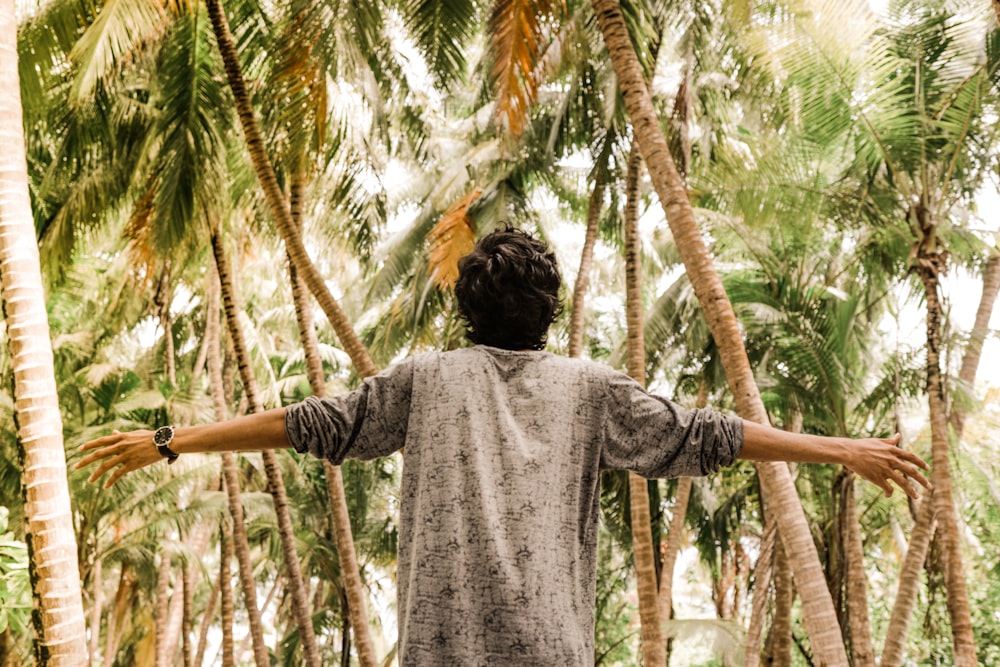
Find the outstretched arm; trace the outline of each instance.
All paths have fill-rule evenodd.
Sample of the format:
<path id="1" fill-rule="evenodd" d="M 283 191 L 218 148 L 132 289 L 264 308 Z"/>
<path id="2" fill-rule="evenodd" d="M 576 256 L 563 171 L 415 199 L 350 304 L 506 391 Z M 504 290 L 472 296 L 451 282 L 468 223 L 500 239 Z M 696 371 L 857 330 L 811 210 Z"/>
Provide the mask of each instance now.
<path id="1" fill-rule="evenodd" d="M 901 436 L 897 434 L 891 438 L 866 438 L 856 439 L 792 433 L 753 422 L 744 421 L 744 446 L 738 458 L 759 461 L 779 461 L 841 464 L 861 477 L 882 488 L 888 497 L 894 489 L 889 482 L 894 482 L 911 497 L 915 498 L 919 495 L 911 479 L 929 490 L 932 486 L 920 469 L 928 469 L 928 464 L 915 454 L 902 449 L 898 445 Z"/>
<path id="2" fill-rule="evenodd" d="M 291 448 L 285 431 L 285 407 L 270 410 L 222 422 L 176 428 L 170 449 L 179 454 Z M 87 480 L 93 483 L 110 470 L 115 469 L 104 485 L 107 489 L 125 474 L 160 461 L 162 457 L 153 442 L 153 432 L 148 430 L 138 430 L 124 433 L 116 431 L 109 435 L 88 442 L 80 447 L 80 451 L 91 452 L 76 464 L 74 468 L 81 468 L 102 461 Z"/>

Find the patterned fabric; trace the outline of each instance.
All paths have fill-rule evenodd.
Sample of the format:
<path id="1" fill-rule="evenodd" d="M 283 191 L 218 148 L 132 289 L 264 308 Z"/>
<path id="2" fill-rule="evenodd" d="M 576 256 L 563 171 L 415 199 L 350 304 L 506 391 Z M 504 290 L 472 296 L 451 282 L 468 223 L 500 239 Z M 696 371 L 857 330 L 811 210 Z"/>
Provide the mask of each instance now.
<path id="1" fill-rule="evenodd" d="M 398 571 L 399 657 L 403 667 L 514 665 L 588 665 L 594 663 L 593 642 L 600 470 L 629 469 L 647 477 L 695 476 L 708 474 L 734 461 L 743 444 L 742 421 L 708 410 L 688 410 L 645 392 L 635 381 L 600 364 L 539 352 L 521 352 L 479 347 L 412 357 L 366 381 L 358 390 L 329 399 L 309 399 L 288 409 L 285 428 L 296 450 L 341 463 L 345 457 L 371 459 L 405 448 L 402 482 Z"/>

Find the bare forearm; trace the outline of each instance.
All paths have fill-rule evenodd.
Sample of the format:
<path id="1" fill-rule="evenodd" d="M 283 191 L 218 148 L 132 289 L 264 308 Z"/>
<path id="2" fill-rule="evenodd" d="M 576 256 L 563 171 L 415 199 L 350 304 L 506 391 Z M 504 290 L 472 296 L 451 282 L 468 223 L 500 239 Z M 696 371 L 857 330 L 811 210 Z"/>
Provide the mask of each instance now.
<path id="1" fill-rule="evenodd" d="M 285 430 L 285 408 L 282 407 L 225 421 L 177 428 L 170 448 L 180 455 L 192 453 L 207 453 L 233 451 L 250 451 L 268 449 L 291 448 Z"/>
<path id="2" fill-rule="evenodd" d="M 899 447 L 900 439 L 899 433 L 890 438 L 861 438 L 829 437 L 787 432 L 754 422 L 744 421 L 744 446 L 738 458 L 759 461 L 784 461 L 810 463 L 841 464 L 861 477 L 883 489 L 887 496 L 892 492 L 891 480 L 912 497 L 917 497 L 917 489 L 911 482 L 915 482 L 929 489 L 931 485 L 919 469 L 928 469 L 928 465 L 918 456 Z"/>
<path id="3" fill-rule="evenodd" d="M 744 420 L 744 446 L 738 458 L 759 461 L 780 461 L 835 464 L 846 464 L 850 457 L 850 439 L 820 436 L 790 432 L 754 422 Z"/>

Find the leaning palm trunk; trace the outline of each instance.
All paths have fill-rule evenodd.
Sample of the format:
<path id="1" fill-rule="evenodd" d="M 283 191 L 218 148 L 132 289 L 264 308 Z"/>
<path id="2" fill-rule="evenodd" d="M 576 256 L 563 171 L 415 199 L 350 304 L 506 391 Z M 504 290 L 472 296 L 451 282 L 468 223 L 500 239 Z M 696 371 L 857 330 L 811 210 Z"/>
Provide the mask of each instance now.
<path id="1" fill-rule="evenodd" d="M 220 559 L 219 578 L 222 633 L 221 651 L 223 667 L 234 667 L 234 640 L 233 636 L 234 604 L 230 576 L 230 565 L 233 555 L 232 529 L 223 518 L 220 539 Z"/>
<path id="2" fill-rule="evenodd" d="M 324 460 L 324 464 L 333 530 L 337 549 L 343 586 L 348 600 L 348 624 L 353 630 L 355 644 L 360 664 L 364 667 L 376 667 L 377 661 L 369 630 L 364 587 L 360 574 L 340 467 Z M 318 340 L 305 286 L 289 257 L 289 270 L 295 311 L 306 362 L 308 380 L 313 395 L 322 398 L 326 393 Z M 298 173 L 293 180 L 291 194 L 291 210 L 297 225 L 301 230 L 301 211 L 303 183 Z"/>
<path id="3" fill-rule="evenodd" d="M 774 556 L 773 576 L 775 592 L 774 605 L 774 614 L 767 643 L 765 664 L 774 667 L 788 667 L 791 663 L 792 633 L 792 608 L 795 596 L 795 591 L 789 558 L 780 540 L 776 545 Z"/>
<path id="4" fill-rule="evenodd" d="M 842 488 L 841 501 L 839 509 L 844 558 L 846 562 L 846 608 L 853 667 L 875 667 L 871 638 L 871 629 L 868 608 L 868 596 L 863 547 L 854 491 L 855 474 L 845 470 L 838 481 Z"/>
<path id="5" fill-rule="evenodd" d="M 227 78 L 234 97 L 241 126 L 244 132 L 248 151 L 263 192 L 291 261 L 326 315 L 337 336 L 360 376 L 367 377 L 377 373 L 377 369 L 351 323 L 329 290 L 322 276 L 308 255 L 279 184 L 258 127 L 237 55 L 232 35 L 220 0 L 208 0 L 207 7 L 225 67 Z"/>
<path id="6" fill-rule="evenodd" d="M 168 618 L 170 603 L 169 588 L 170 590 L 171 569 L 172 559 L 170 554 L 166 549 L 162 549 L 158 573 L 156 595 L 156 603 L 154 607 L 155 642 L 155 667 L 166 667 L 169 659 L 167 654 L 168 648 L 172 650 L 173 646 L 168 647 L 165 642 L 167 631 Z"/>
<path id="7" fill-rule="evenodd" d="M 750 619 L 746 637 L 744 654 L 745 658 L 744 667 L 759 667 L 761 660 L 761 640 L 774 565 L 774 553 L 777 541 L 777 529 L 771 513 L 765 511 L 765 517 L 764 528 L 760 550 L 755 568 L 754 593 L 752 598 Z"/>
<path id="8" fill-rule="evenodd" d="M 964 572 L 950 470 L 949 439 L 943 381 L 940 366 L 940 303 L 938 299 L 938 277 L 944 269 L 946 260 L 943 252 L 918 256 L 917 272 L 924 286 L 927 314 L 927 390 L 930 414 L 932 449 L 932 480 L 934 491 L 931 500 L 935 505 L 940 539 L 944 558 L 944 571 L 947 594 L 947 606 L 951 620 L 954 658 L 955 664 L 961 667 L 977 665 L 976 650 Z"/>
<path id="9" fill-rule="evenodd" d="M 221 575 L 215 581 L 202 614 L 202 621 L 192 663 L 199 667 L 204 664 L 204 656 L 207 646 L 207 641 L 208 631 L 212 624 L 213 618 L 215 613 L 215 609 L 218 603 L 221 585 Z"/>
<path id="10" fill-rule="evenodd" d="M 276 454 L 273 450 L 266 449 L 261 452 L 268 484 L 268 490 L 272 497 L 276 516 L 288 590 L 291 597 L 291 608 L 299 631 L 305 662 L 310 667 L 320 667 L 321 663 L 313 626 L 308 598 L 295 545 L 295 537 L 286 490 Z M 221 238 L 216 230 L 212 235 L 212 244 L 219 273 L 227 325 L 231 338 L 243 387 L 252 413 L 259 413 L 264 410 L 256 380 L 250 365 L 250 356 L 237 315 L 240 311 L 230 277 Z"/>
<path id="11" fill-rule="evenodd" d="M 593 252 L 597 236 L 603 199 L 604 186 L 598 173 L 588 202 L 587 224 L 584 243 L 581 253 L 579 268 L 574 285 L 569 333 L 568 356 L 575 358 L 581 356 L 582 346 L 585 315 L 584 303 L 590 282 L 590 274 L 593 261 Z"/>
<path id="12" fill-rule="evenodd" d="M 652 667 L 664 666 L 666 662 L 666 650 L 658 607 L 656 569 L 653 548 L 647 480 L 629 471 L 630 515 L 640 614 L 643 664 Z M 638 233 L 639 181 L 641 157 L 637 146 L 633 143 L 628 163 L 626 182 L 627 199 L 624 220 L 628 370 L 633 379 L 645 386 L 645 350 L 643 330 L 643 309 L 641 283 L 641 247 Z"/>
<path id="13" fill-rule="evenodd" d="M 263 636 L 263 626 L 256 593 L 256 585 L 245 523 L 236 454 L 225 452 L 222 456 L 223 481 L 227 496 L 227 502 L 232 522 L 229 550 L 236 554 L 240 579 L 248 620 L 250 635 L 253 641 L 255 663 L 257 667 L 268 667 L 270 660 Z M 221 340 L 219 319 L 221 280 L 214 275 L 208 289 L 208 299 L 206 333 L 209 343 L 206 355 L 211 393 L 216 421 L 227 420 L 226 394 L 221 359 Z M 228 583 L 229 562 L 223 564 L 226 575 L 226 587 Z M 222 609 L 225 618 L 226 600 L 223 596 Z M 228 268 L 224 267 L 226 274 L 228 281 Z M 228 627 L 231 634 L 231 621 Z M 229 650 L 231 660 L 232 646 Z"/>
<path id="14" fill-rule="evenodd" d="M 675 167 L 663 135 L 618 3 L 614 0 L 592 0 L 640 148 L 692 285 L 701 305 L 711 332 L 720 350 L 720 355 L 738 411 L 745 418 L 766 424 L 767 416 L 752 374 L 737 319 L 695 220 L 684 183 Z M 757 463 L 757 470 L 767 494 L 774 504 L 782 541 L 787 552 L 797 554 L 792 563 L 797 586 L 803 602 L 803 617 L 817 665 L 830 666 L 848 664 L 833 603 L 806 520 L 786 465 L 778 463 Z"/>
<path id="15" fill-rule="evenodd" d="M 29 553 L 35 661 L 40 665 L 79 665 L 87 662 L 86 626 L 66 469 L 65 454 L 47 315 L 34 224 L 29 195 L 18 71 L 16 22 L 13 0 L 1 0 L 0 5 L 0 146 L 0 265 L 1 291 L 10 363 L 13 372 L 15 425 L 24 493 L 25 539 Z"/>
<path id="16" fill-rule="evenodd" d="M 884 667 L 900 667 L 905 653 L 905 641 L 920 582 L 920 575 L 931 539 L 936 529 L 933 495 L 925 498 L 917 516 L 899 579 L 899 584 L 887 631 L 881 662 Z M 959 375 L 959 381 L 971 388 L 974 384 L 981 356 L 982 347 L 989 330 L 989 324 L 1000 287 L 1000 252 L 994 250 L 988 259 L 984 273 L 982 294 L 967 349 L 964 355 Z M 956 439 L 960 439 L 964 430 L 966 410 L 960 403 L 951 407 L 950 420 Z"/>

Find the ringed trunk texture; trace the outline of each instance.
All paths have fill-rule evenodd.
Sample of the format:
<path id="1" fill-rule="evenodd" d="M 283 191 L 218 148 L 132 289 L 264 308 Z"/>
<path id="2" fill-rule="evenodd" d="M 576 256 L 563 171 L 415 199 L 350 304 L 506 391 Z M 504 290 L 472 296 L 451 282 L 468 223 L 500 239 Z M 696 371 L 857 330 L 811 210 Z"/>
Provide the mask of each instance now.
<path id="1" fill-rule="evenodd" d="M 10 363 L 13 374 L 14 411 L 25 518 L 25 541 L 29 552 L 32 595 L 32 621 L 36 665 L 85 665 L 87 658 L 86 626 L 66 467 L 66 461 L 49 329 L 34 222 L 30 202 L 18 72 L 17 29 L 13 0 L 0 0 L 0 146 L 0 283 Z"/>
<path id="2" fill-rule="evenodd" d="M 569 335 L 568 356 L 575 358 L 581 356 L 585 314 L 585 303 L 586 293 L 590 283 L 590 277 L 593 261 L 593 252 L 596 241 L 603 201 L 604 187 L 599 176 L 594 185 L 588 204 L 587 224 L 584 243 L 581 253 L 579 268 L 574 285 Z"/>
<path id="3" fill-rule="evenodd" d="M 207 634 L 212 622 L 219 599 L 221 580 L 217 578 L 211 590 L 209 597 L 202 615 L 202 621 L 199 632 L 198 640 L 194 654 L 193 663 L 196 667 L 201 667 L 204 662 L 204 656 L 207 646 Z"/>
<path id="4" fill-rule="evenodd" d="M 867 585 L 864 563 L 864 552 L 854 493 L 855 474 L 846 470 L 843 474 L 840 516 L 844 546 L 843 552 L 846 562 L 846 603 L 852 662 L 853 667 L 875 667 L 874 656 L 871 640 L 871 628 L 868 608 Z"/>
<path id="5" fill-rule="evenodd" d="M 295 544 L 295 537 L 287 495 L 276 453 L 272 450 L 266 449 L 261 452 L 269 491 L 273 500 L 278 526 L 288 591 L 291 596 L 291 608 L 299 631 L 305 662 L 310 667 L 322 667 L 316 640 L 307 593 Z M 237 315 L 240 310 L 230 276 L 228 264 L 217 229 L 212 236 L 212 244 L 219 273 L 227 325 L 233 345 L 239 371 L 251 412 L 259 413 L 264 410 L 256 380 L 250 365 L 250 356 Z"/>
<path id="6" fill-rule="evenodd" d="M 777 528 L 772 516 L 766 512 L 765 522 L 760 551 L 755 568 L 754 590 L 751 606 L 751 612 L 744 650 L 745 660 L 744 667 L 759 667 L 761 660 L 761 639 L 774 566 L 774 556 L 777 539 Z"/>
<path id="7" fill-rule="evenodd" d="M 648 488 L 646 479 L 630 471 L 628 475 L 629 485 L 631 527 L 637 583 L 641 629 L 641 647 L 644 666 L 661 667 L 666 665 L 666 649 L 658 606 L 658 590 L 652 536 Z M 628 163 L 626 188 L 627 200 L 624 218 L 628 370 L 633 379 L 645 387 L 645 356 L 641 278 L 641 247 L 638 230 L 640 152 L 633 142 Z"/>
<path id="8" fill-rule="evenodd" d="M 223 667 L 234 667 L 234 639 L 233 635 L 234 603 L 230 578 L 230 565 L 233 555 L 232 531 L 227 521 L 223 518 L 220 542 L 220 549 L 221 553 L 219 575 L 222 635 L 221 650 Z"/>
<path id="9" fill-rule="evenodd" d="M 334 535 L 346 598 L 349 624 L 354 634 L 354 642 L 361 667 L 378 667 L 368 622 L 366 596 L 355 548 L 341 469 L 324 459 L 324 469 Z M 307 374 L 312 394 L 321 398 L 326 395 L 325 381 L 319 347 L 306 287 L 289 256 L 289 271 L 295 311 L 306 362 Z M 301 229 L 301 210 L 303 183 L 298 175 L 293 181 L 291 192 L 291 210 L 297 227 Z"/>
<path id="10" fill-rule="evenodd" d="M 377 369 L 351 323 L 329 290 L 322 276 L 308 255 L 278 182 L 259 129 L 238 58 L 233 38 L 220 0 L 207 0 L 207 6 L 224 64 L 228 81 L 233 94 L 248 150 L 265 197 L 289 256 L 313 295 L 328 318 L 344 349 L 361 377 L 367 377 L 377 373 Z"/>
<path id="11" fill-rule="evenodd" d="M 689 277 L 719 350 L 738 412 L 747 419 L 766 424 L 767 416 L 751 371 L 736 317 L 694 217 L 685 186 L 674 164 L 662 132 L 617 0 L 591 0 L 603 34 L 644 159 Z M 803 511 L 786 465 L 775 462 L 757 464 L 757 471 L 768 496 L 773 501 L 784 548 L 795 556 L 791 561 L 797 587 L 803 602 L 803 616 L 817 667 L 847 666 L 848 661 L 833 603 Z"/>
<path id="12" fill-rule="evenodd" d="M 236 555 L 240 580 L 247 612 L 250 633 L 253 643 L 255 663 L 257 667 L 269 667 L 270 660 L 263 636 L 263 626 L 256 593 L 256 581 L 254 576 L 241 496 L 237 458 L 232 452 L 223 452 L 222 457 L 223 482 L 227 496 L 227 504 L 232 521 L 230 550 Z M 206 337 L 211 341 L 207 351 L 207 362 L 214 412 L 217 421 L 227 420 L 227 412 L 221 356 L 221 335 L 219 322 L 221 278 L 211 281 L 208 298 L 208 318 L 206 324 Z M 228 267 L 223 254 L 225 280 L 229 280 Z M 222 611 L 224 618 L 226 611 L 226 599 L 222 597 Z M 227 587 L 228 585 L 228 560 L 225 565 Z M 216 275 L 221 275 L 216 264 Z M 229 647 L 231 660 L 233 647 Z"/>
<path id="13" fill-rule="evenodd" d="M 890 619 L 881 664 L 885 667 L 899 667 L 905 655 L 905 642 L 920 582 L 920 574 L 924 565 L 929 544 L 936 529 L 933 493 L 926 495 L 917 516 L 900 575 L 898 589 Z M 980 360 L 982 347 L 989 330 L 989 324 L 1000 287 L 1000 253 L 995 248 L 987 262 L 984 272 L 982 293 L 973 328 L 959 374 L 960 381 L 970 388 L 974 386 Z M 951 407 L 949 417 L 956 439 L 961 439 L 964 429 L 966 410 L 959 403 Z"/>
<path id="14" fill-rule="evenodd" d="M 950 469 L 949 440 L 944 386 L 940 365 L 940 324 L 941 310 L 938 296 L 939 290 L 938 277 L 943 270 L 944 256 L 939 255 L 935 258 L 920 261 L 917 272 L 924 286 L 927 323 L 927 389 L 931 427 L 932 451 L 932 480 L 934 491 L 930 500 L 934 503 L 938 522 L 938 534 L 944 558 L 944 571 L 947 594 L 947 605 L 951 621 L 953 642 L 954 664 L 960 667 L 973 667 L 977 664 L 976 649 L 963 565 Z"/>

